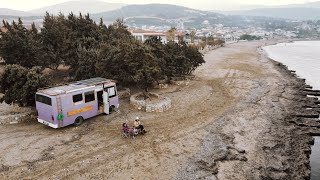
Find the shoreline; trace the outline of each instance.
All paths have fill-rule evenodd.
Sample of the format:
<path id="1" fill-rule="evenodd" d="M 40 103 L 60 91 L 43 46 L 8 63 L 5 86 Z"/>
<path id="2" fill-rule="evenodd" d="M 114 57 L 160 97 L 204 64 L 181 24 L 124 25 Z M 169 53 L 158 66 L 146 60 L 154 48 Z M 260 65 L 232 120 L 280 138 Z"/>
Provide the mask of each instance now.
<path id="1" fill-rule="evenodd" d="M 265 46 L 262 48 L 268 57 L 269 56 L 273 60 L 281 62 L 288 67 L 289 70 L 296 72 L 298 77 L 306 79 L 306 83 L 312 86 L 314 90 L 320 90 L 320 85 L 317 78 L 320 74 L 317 68 L 320 64 L 316 59 L 319 54 L 316 48 L 320 46 L 320 41 L 294 41 L 290 43 L 278 43 L 273 46 Z"/>
<path id="2" fill-rule="evenodd" d="M 320 120 L 308 117 L 319 116 L 320 109 L 317 105 L 318 100 L 307 97 L 308 92 L 303 91 L 310 87 L 305 84 L 305 80 L 297 77 L 294 73 L 281 63 L 270 59 L 264 52 L 258 51 L 262 48 L 258 46 L 257 50 L 260 55 L 260 59 L 267 59 L 272 65 L 274 70 L 279 72 L 284 80 L 280 80 L 277 89 L 271 88 L 270 91 L 263 91 L 263 86 L 257 91 L 262 91 L 258 96 L 260 102 L 265 101 L 255 107 L 252 103 L 258 103 L 251 99 L 255 93 L 249 95 L 242 105 L 241 101 L 237 106 L 231 108 L 206 130 L 210 132 L 204 140 L 201 151 L 188 160 L 187 167 L 179 171 L 180 174 L 177 179 L 183 179 L 187 177 L 197 178 L 226 179 L 310 179 L 311 173 L 310 161 L 311 147 L 314 143 L 314 138 L 311 136 L 320 135 Z M 251 152 L 244 146 L 236 142 L 238 132 L 230 129 L 229 133 L 225 133 L 225 125 L 237 123 L 230 118 L 237 118 L 239 112 L 254 107 L 271 114 L 264 114 L 261 125 L 268 130 L 260 130 L 257 142 L 253 148 L 255 152 Z M 306 107 L 317 107 L 319 111 L 307 110 Z M 263 93 L 273 94 L 263 99 Z M 243 125 L 245 129 L 250 125 Z M 247 169 L 242 171 L 241 167 Z M 249 120 L 244 121 L 249 124 Z M 267 110 L 268 107 L 273 109 Z M 250 118 L 249 114 L 246 118 Z M 250 161 L 250 153 L 252 157 Z M 256 118 L 251 119 L 256 121 Z"/>
<path id="3" fill-rule="evenodd" d="M 313 136 L 320 136 L 320 123 L 319 116 L 320 112 L 319 99 L 314 97 L 307 97 L 313 93 L 311 92 L 316 92 L 318 90 L 308 90 L 314 88 L 307 84 L 306 85 L 305 79 L 298 77 L 293 70 L 289 70 L 287 66 L 275 60 L 270 59 L 279 69 L 284 75 L 292 79 L 295 84 L 292 88 L 293 92 L 292 93 L 295 97 L 289 106 L 290 110 L 285 119 L 288 123 L 292 124 L 296 130 L 294 134 L 299 136 L 292 136 L 297 142 L 300 146 L 299 151 L 297 151 L 299 159 L 302 159 L 297 166 L 304 166 L 307 170 L 307 174 L 301 178 L 310 179 L 311 174 L 310 159 L 312 145 L 314 145 L 314 140 Z M 303 172 L 301 168 L 297 169 Z"/>

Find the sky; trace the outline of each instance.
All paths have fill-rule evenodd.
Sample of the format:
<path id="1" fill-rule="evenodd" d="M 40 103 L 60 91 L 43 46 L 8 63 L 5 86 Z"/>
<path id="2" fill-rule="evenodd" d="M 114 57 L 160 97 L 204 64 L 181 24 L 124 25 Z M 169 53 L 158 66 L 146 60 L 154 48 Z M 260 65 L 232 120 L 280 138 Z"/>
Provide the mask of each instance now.
<path id="1" fill-rule="evenodd" d="M 242 1 L 236 0 L 100 0 L 103 1 L 113 3 L 136 4 L 148 4 L 153 3 L 172 4 L 181 5 L 197 9 L 206 10 L 232 10 L 239 9 L 243 5 L 277 5 L 296 4 L 305 3 L 309 2 L 320 1 L 320 0 L 240 0 Z M 0 8 L 6 8 L 26 11 L 43 7 L 61 3 L 71 0 L 0 0 Z"/>

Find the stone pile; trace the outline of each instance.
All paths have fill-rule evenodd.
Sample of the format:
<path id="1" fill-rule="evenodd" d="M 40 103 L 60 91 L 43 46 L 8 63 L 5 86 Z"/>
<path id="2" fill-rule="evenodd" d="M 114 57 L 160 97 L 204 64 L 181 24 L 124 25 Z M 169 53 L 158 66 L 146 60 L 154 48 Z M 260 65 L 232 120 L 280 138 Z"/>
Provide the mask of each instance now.
<path id="1" fill-rule="evenodd" d="M 163 112 L 169 110 L 171 107 L 171 99 L 167 97 L 164 97 L 162 100 L 155 102 L 150 101 L 149 103 L 147 100 L 146 105 L 146 112 Z"/>
<path id="2" fill-rule="evenodd" d="M 140 99 L 136 98 L 143 95 L 142 93 L 137 93 L 139 94 L 132 95 L 130 98 L 130 104 L 134 106 L 135 108 L 148 112 L 164 112 L 170 109 L 172 105 L 171 99 L 167 97 L 162 97 L 156 94 L 151 94 L 156 97 L 156 100 L 148 100 Z"/>

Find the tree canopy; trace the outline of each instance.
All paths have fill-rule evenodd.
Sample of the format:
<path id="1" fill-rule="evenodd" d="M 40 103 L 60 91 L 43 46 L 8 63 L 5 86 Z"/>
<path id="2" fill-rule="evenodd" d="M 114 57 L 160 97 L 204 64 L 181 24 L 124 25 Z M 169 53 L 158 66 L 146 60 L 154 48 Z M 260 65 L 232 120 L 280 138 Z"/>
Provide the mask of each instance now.
<path id="1" fill-rule="evenodd" d="M 6 64 L 17 64 L 21 65 L 25 67 L 42 66 L 43 62 L 41 61 L 42 53 L 40 53 L 39 35 L 37 30 L 33 23 L 31 29 L 27 29 L 23 24 L 22 20 L 19 18 L 17 24 L 14 20 L 11 25 L 7 22 L 3 21 L 4 28 L 6 28 L 8 32 L 0 32 L 0 56 L 4 59 Z"/>
<path id="2" fill-rule="evenodd" d="M 159 67 L 157 58 L 156 58 L 150 49 L 136 40 L 133 39 L 129 41 L 120 41 L 116 42 L 115 46 L 106 45 L 102 46 L 100 54 L 96 67 L 98 74 L 104 77 L 112 78 L 116 79 L 124 84 L 129 84 L 136 85 L 148 92 L 148 87 L 152 86 L 152 83 L 158 80 L 161 74 L 159 73 L 161 72 Z"/>
<path id="3" fill-rule="evenodd" d="M 145 91 L 155 82 L 165 78 L 170 78 L 174 76 L 182 76 L 189 75 L 199 66 L 204 62 L 202 54 L 194 47 L 189 45 L 182 41 L 178 43 L 173 41 L 177 30 L 173 28 L 168 32 L 172 39 L 168 44 L 162 44 L 160 37 L 152 37 L 143 43 L 135 39 L 128 30 L 124 22 L 120 19 L 108 26 L 104 24 L 102 20 L 97 24 L 90 18 L 89 14 L 84 15 L 80 14 L 77 16 L 72 13 L 67 16 L 60 14 L 56 17 L 47 13 L 44 18 L 43 26 L 39 32 L 33 23 L 30 29 L 25 28 L 20 18 L 18 23 L 14 22 L 10 23 L 3 21 L 4 27 L 9 30 L 6 32 L 0 32 L 0 57 L 2 57 L 7 65 L 6 69 L 1 79 L 1 90 L 5 95 L 2 100 L 8 103 L 18 103 L 22 105 L 28 105 L 32 104 L 34 94 L 39 87 L 45 86 L 48 82 L 42 74 L 41 70 L 45 68 L 57 69 L 59 65 L 63 65 L 69 68 L 71 79 L 76 80 L 86 79 L 96 77 L 103 77 L 117 80 L 122 85 L 132 85 L 137 86 Z"/>
<path id="4" fill-rule="evenodd" d="M 0 102 L 5 102 L 8 104 L 15 103 L 21 106 L 30 106 L 35 104 L 34 98 L 35 94 L 39 88 L 47 86 L 50 84 L 46 77 L 41 74 L 41 68 L 36 66 L 31 69 L 26 68 L 19 65 L 7 65 L 4 72 L 0 78 L 0 93 L 3 93 L 4 95 L 0 100 Z"/>

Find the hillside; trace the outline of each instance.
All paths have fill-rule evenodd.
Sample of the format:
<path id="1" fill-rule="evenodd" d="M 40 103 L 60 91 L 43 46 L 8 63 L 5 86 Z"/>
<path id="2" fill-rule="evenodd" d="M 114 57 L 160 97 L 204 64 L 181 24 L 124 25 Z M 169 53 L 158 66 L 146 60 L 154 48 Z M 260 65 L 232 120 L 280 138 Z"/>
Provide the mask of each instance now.
<path id="1" fill-rule="evenodd" d="M 192 9 L 181 6 L 162 4 L 133 5 L 125 6 L 119 9 L 109 11 L 105 11 L 101 13 L 92 13 L 92 10 L 97 4 L 87 1 L 80 1 L 82 6 L 87 8 L 80 12 L 84 13 L 90 11 L 90 17 L 97 21 L 103 18 L 105 23 L 109 24 L 119 18 L 123 18 L 129 25 L 145 25 L 176 26 L 178 22 L 182 22 L 189 26 L 193 26 L 197 27 L 201 26 L 202 22 L 207 21 L 212 24 L 219 23 L 224 23 L 229 24 L 230 18 L 220 14 Z M 79 11 L 75 11 L 75 6 L 71 5 L 79 1 L 70 2 L 48 7 L 33 11 L 32 12 L 39 12 L 43 11 L 42 16 L 44 15 L 46 10 L 54 14 L 59 12 L 59 8 L 63 12 L 69 12 L 73 11 L 77 16 Z M 0 15 L 0 17 L 10 21 L 16 18 L 17 20 L 17 16 L 9 17 Z M 37 16 L 35 19 L 39 19 Z M 64 10 L 61 9 L 63 6 Z M 77 6 L 80 6 L 78 3 Z M 87 5 L 83 5 L 87 3 Z M 30 19 L 34 19 L 33 17 Z"/>
<path id="2" fill-rule="evenodd" d="M 297 7 L 295 8 L 272 8 L 256 9 L 247 11 L 241 14 L 241 15 L 252 16 L 264 16 L 278 18 L 292 19 L 305 20 L 309 19 L 311 20 L 316 19 L 320 19 L 320 8 L 306 8 L 302 7 L 302 8 Z"/>
<path id="3" fill-rule="evenodd" d="M 114 21 L 118 18 L 123 18 L 128 24 L 133 25 L 158 25 L 165 26 L 163 25 L 172 26 L 176 26 L 180 22 L 187 24 L 200 26 L 203 21 L 208 20 L 212 23 L 215 22 L 224 22 L 225 16 L 221 14 L 210 12 L 197 10 L 181 6 L 172 5 L 164 4 L 148 4 L 146 5 L 129 5 L 117 10 L 101 13 L 96 14 L 92 15 L 93 18 L 98 19 L 102 17 L 106 22 Z"/>
<path id="4" fill-rule="evenodd" d="M 34 14 L 26 12 L 22 11 L 9 9 L 5 8 L 0 8 L 0 15 L 5 16 L 31 16 Z"/>
<path id="5" fill-rule="evenodd" d="M 260 8 L 254 8 L 250 10 L 227 11 L 219 11 L 219 14 L 220 13 L 228 15 L 233 15 L 254 16 L 261 16 L 277 18 L 291 19 L 300 20 L 309 20 L 320 19 L 320 0 L 319 2 L 315 2 L 302 4 L 294 4 L 278 6 L 267 6 Z"/>
<path id="6" fill-rule="evenodd" d="M 164 4 L 148 4 L 146 5 L 129 5 L 117 10 L 101 13 L 95 14 L 91 16 L 97 21 L 102 17 L 105 22 L 111 22 L 119 18 L 123 18 L 129 26 L 134 27 L 140 27 L 143 25 L 166 26 L 176 27 L 182 24 L 186 28 L 206 28 L 211 25 L 218 24 L 222 24 L 225 26 L 235 26 L 242 27 L 257 26 L 269 28 L 283 28 L 283 26 L 287 26 L 290 28 L 291 25 L 286 23 L 284 20 L 272 18 L 264 17 L 248 17 L 236 15 L 237 16 L 229 15 L 225 15 L 213 12 L 196 10 L 188 8 L 181 6 L 170 5 Z M 268 27 L 270 23 L 272 21 L 272 27 Z"/>
<path id="7" fill-rule="evenodd" d="M 106 19 L 115 19 L 121 17 L 121 18 L 136 17 L 156 17 L 164 19 L 173 19 L 186 17 L 190 17 L 209 14 L 208 13 L 210 12 L 208 12 L 197 10 L 192 9 L 181 6 L 172 5 L 164 4 L 148 4 L 144 5 L 129 5 L 116 10 L 95 14 L 95 16 L 102 17 Z"/>
<path id="8" fill-rule="evenodd" d="M 197 29 L 204 28 L 211 28 L 217 24 L 221 24 L 225 26 L 245 28 L 252 27 L 260 27 L 268 29 L 272 29 L 279 28 L 287 30 L 292 30 L 295 25 L 294 23 L 288 22 L 284 19 L 280 19 L 268 17 L 264 17 L 236 15 L 224 15 L 217 13 L 197 10 L 180 6 L 161 4 L 149 4 L 145 5 L 131 5 L 125 6 L 119 9 L 95 14 L 90 12 L 90 17 L 98 23 L 101 17 L 107 25 L 113 22 L 118 18 L 123 18 L 131 28 L 140 28 L 145 25 L 150 26 L 159 26 L 168 28 L 172 27 L 197 28 Z M 34 21 L 41 26 L 44 13 L 38 16 L 26 16 L 21 19 L 27 24 L 30 24 Z M 0 13 L 0 19 L 4 19 L 10 21 L 18 19 L 18 16 L 2 16 Z M 85 9 L 90 10 L 89 6 Z M 84 3 L 89 1 L 80 1 Z M 77 15 L 76 11 L 72 11 Z"/>
<path id="9" fill-rule="evenodd" d="M 308 8 L 320 8 L 320 1 L 316 1 L 318 2 L 313 2 L 302 4 L 295 4 L 280 6 L 277 7 L 279 8 L 294 8 L 298 7 L 303 8 L 301 7 Z"/>
<path id="10" fill-rule="evenodd" d="M 71 12 L 73 12 L 76 14 L 80 13 L 78 12 L 84 13 L 88 13 L 92 14 L 99 13 L 107 11 L 109 11 L 121 8 L 121 7 L 125 6 L 125 4 L 115 3 L 109 3 L 101 1 L 95 0 L 81 0 L 79 1 L 71 1 L 63 3 L 45 7 L 29 11 L 29 13 L 31 13 L 39 15 L 44 15 L 46 11 L 47 11 L 52 14 L 57 14 L 61 12 L 65 14 L 67 14 Z"/>

